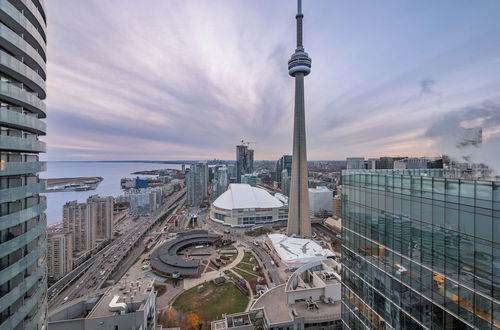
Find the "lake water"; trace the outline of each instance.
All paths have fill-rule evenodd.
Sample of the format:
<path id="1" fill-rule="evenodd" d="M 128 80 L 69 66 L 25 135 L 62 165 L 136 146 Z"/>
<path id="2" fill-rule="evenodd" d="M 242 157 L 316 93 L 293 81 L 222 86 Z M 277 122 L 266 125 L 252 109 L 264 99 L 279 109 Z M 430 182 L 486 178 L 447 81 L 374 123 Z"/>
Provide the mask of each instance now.
<path id="1" fill-rule="evenodd" d="M 120 183 L 121 178 L 128 177 L 136 177 L 131 172 L 160 169 L 181 169 L 181 165 L 177 164 L 143 163 L 109 162 L 47 162 L 47 171 L 39 174 L 41 178 L 92 177 L 100 176 L 104 179 L 99 185 L 96 190 L 82 191 L 60 192 L 46 193 L 47 199 L 47 224 L 50 225 L 62 221 L 62 206 L 69 201 L 76 200 L 83 203 L 90 195 L 97 194 L 101 196 L 111 196 L 115 197 L 122 194 Z"/>

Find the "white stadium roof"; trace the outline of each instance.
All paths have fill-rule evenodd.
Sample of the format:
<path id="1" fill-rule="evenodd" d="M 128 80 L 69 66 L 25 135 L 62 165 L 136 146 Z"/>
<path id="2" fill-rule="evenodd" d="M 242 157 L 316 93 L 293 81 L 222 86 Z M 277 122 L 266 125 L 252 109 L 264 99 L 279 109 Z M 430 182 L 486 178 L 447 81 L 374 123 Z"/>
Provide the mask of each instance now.
<path id="1" fill-rule="evenodd" d="M 248 184 L 230 184 L 228 190 L 218 197 L 213 203 L 215 207 L 228 210 L 233 209 L 270 208 L 278 208 L 284 206 L 281 202 L 263 189 L 253 187 Z"/>
<path id="2" fill-rule="evenodd" d="M 282 260 L 284 262 L 290 267 L 298 267 L 302 264 L 335 256 L 334 252 L 328 249 L 325 249 L 313 240 L 287 236 L 282 234 L 269 234 L 268 236 L 276 252 Z"/>

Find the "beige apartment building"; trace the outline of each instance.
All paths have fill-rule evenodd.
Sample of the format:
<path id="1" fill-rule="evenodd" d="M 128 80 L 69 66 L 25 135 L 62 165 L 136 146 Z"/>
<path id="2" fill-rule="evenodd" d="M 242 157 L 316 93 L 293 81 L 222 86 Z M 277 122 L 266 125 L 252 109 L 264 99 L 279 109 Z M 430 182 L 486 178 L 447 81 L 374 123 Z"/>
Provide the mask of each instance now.
<path id="1" fill-rule="evenodd" d="M 47 230 L 47 258 L 48 278 L 49 282 L 55 282 L 73 269 L 72 247 L 72 234 L 64 233 L 62 228 L 57 228 L 51 229 L 50 226 Z"/>
<path id="2" fill-rule="evenodd" d="M 100 197 L 97 195 L 92 195 L 87 199 L 86 203 L 80 203 L 73 201 L 66 203 L 63 207 L 63 220 L 64 232 L 71 234 L 73 243 L 73 254 L 77 255 L 93 249 L 101 242 L 112 238 L 113 224 L 113 197 Z"/>

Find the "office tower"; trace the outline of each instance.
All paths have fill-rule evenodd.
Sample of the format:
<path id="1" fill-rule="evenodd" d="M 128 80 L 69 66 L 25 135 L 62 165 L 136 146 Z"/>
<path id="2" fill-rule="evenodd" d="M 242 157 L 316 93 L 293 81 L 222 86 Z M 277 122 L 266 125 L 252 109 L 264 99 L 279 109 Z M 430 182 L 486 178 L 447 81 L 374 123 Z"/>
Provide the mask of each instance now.
<path id="1" fill-rule="evenodd" d="M 349 169 L 365 169 L 365 161 L 363 157 L 347 157 L 346 162 L 346 168 Z"/>
<path id="2" fill-rule="evenodd" d="M 286 168 L 282 170 L 281 175 L 281 190 L 282 194 L 288 197 L 289 197 L 290 193 L 291 176 L 290 176 L 288 171 Z"/>
<path id="3" fill-rule="evenodd" d="M 113 233 L 113 210 L 114 198 L 110 196 L 106 197 L 99 197 L 99 195 L 92 195 L 87 199 L 87 203 L 89 206 L 90 218 L 92 223 L 93 233 L 95 240 L 111 240 Z"/>
<path id="4" fill-rule="evenodd" d="M 227 165 L 228 177 L 229 183 L 236 183 L 237 179 L 236 180 L 237 172 L 237 164 L 229 164 L 231 165 Z"/>
<path id="5" fill-rule="evenodd" d="M 72 238 L 71 234 L 63 232 L 62 228 L 49 228 L 47 230 L 47 258 L 48 280 L 51 282 L 55 282 L 66 275 L 66 274 L 72 270 L 73 264 L 72 253 L 73 249 L 72 244 Z"/>
<path id="6" fill-rule="evenodd" d="M 229 184 L 228 172 L 228 168 L 226 166 L 218 168 L 217 181 L 218 179 L 218 187 L 219 195 L 226 191 Z"/>
<path id="7" fill-rule="evenodd" d="M 282 172 L 285 168 L 286 169 L 289 175 L 291 173 L 292 165 L 292 156 L 290 155 L 284 155 L 277 161 L 276 168 L 276 176 L 277 174 L 276 181 L 281 184 L 281 180 Z"/>
<path id="8" fill-rule="evenodd" d="M 229 184 L 228 167 L 224 166 L 217 168 L 214 174 L 214 180 L 212 180 L 212 192 L 210 197 L 211 201 L 212 202 L 216 200 L 219 196 L 227 190 Z"/>
<path id="9" fill-rule="evenodd" d="M 92 233 L 93 232 L 92 223 L 90 220 L 90 206 L 86 203 L 79 203 L 75 200 L 66 203 L 63 207 L 63 223 L 64 233 L 72 234 L 73 252 L 75 255 L 91 250 L 95 242 Z"/>
<path id="10" fill-rule="evenodd" d="M 197 164 L 193 164 L 186 175 L 187 195 L 187 204 L 191 206 L 199 206 L 207 195 L 208 185 L 208 165 L 205 163 L 199 163 Z"/>
<path id="11" fill-rule="evenodd" d="M 247 149 L 247 166 L 248 166 L 247 170 L 247 174 L 249 173 L 253 173 L 254 169 L 254 150 L 252 149 Z"/>
<path id="12" fill-rule="evenodd" d="M 46 311 L 46 264 L 45 251 L 46 247 L 45 234 L 46 220 L 45 215 L 46 199 L 38 194 L 45 190 L 45 182 L 39 179 L 38 173 L 45 170 L 46 166 L 44 162 L 39 162 L 38 154 L 46 150 L 45 142 L 39 141 L 39 137 L 46 134 L 46 125 L 43 120 L 47 116 L 44 101 L 46 97 L 45 83 L 46 77 L 46 26 L 45 7 L 43 1 L 2 1 L 0 3 L 0 205 L 0 290 L 1 294 L 0 309 L 0 329 L 23 329 L 40 328 L 45 325 Z"/>
<path id="13" fill-rule="evenodd" d="M 288 62 L 289 75 L 295 78 L 295 96 L 294 119 L 293 148 L 293 156 L 291 176 L 291 184 L 289 202 L 289 213 L 287 230 L 288 234 L 293 234 L 305 237 L 311 237 L 311 226 L 309 214 L 308 187 L 308 181 L 306 146 L 305 111 L 304 90 L 304 77 L 310 73 L 311 64 L 311 60 L 308 55 L 304 50 L 302 39 L 302 22 L 303 18 L 301 0 L 298 0 L 298 12 L 296 16 L 297 30 L 297 46 L 295 52 Z"/>
<path id="14" fill-rule="evenodd" d="M 245 174 L 253 173 L 254 150 L 248 149 L 247 145 L 242 144 L 236 146 L 236 175 L 237 175 L 236 179 L 238 183 L 241 183 L 241 176 Z"/>
<path id="15" fill-rule="evenodd" d="M 315 188 L 310 188 L 308 189 L 310 205 L 310 214 L 315 216 L 319 216 L 321 217 L 332 214 L 332 204 L 333 191 L 324 186 L 319 186 Z"/>
<path id="16" fill-rule="evenodd" d="M 342 173 L 342 259 L 343 305 L 342 318 L 346 329 L 388 328 L 405 329 L 494 329 L 500 328 L 500 182 L 467 180 L 450 178 L 446 170 L 435 169 L 413 170 L 347 170 Z"/>
<path id="17" fill-rule="evenodd" d="M 249 184 L 251 186 L 256 187 L 257 185 L 257 175 L 255 174 L 243 174 L 241 178 L 241 183 L 245 184 Z"/>

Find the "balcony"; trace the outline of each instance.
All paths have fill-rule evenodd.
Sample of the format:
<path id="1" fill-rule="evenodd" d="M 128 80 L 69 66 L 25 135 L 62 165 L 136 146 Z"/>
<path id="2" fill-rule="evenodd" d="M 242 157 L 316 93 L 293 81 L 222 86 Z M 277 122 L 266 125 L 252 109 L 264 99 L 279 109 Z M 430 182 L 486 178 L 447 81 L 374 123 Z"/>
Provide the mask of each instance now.
<path id="1" fill-rule="evenodd" d="M 0 49 L 0 67 L 17 80 L 21 81 L 27 85 L 32 89 L 38 92 L 40 98 L 45 98 L 46 94 L 45 90 L 46 88 L 46 84 L 42 77 L 39 74 L 24 63 L 7 53 Z"/>
<path id="2" fill-rule="evenodd" d="M 4 81 L 0 81 L 0 94 L 8 101 L 19 105 L 33 112 L 38 113 L 40 117 L 45 118 L 46 114 L 46 108 L 45 104 L 35 93 L 31 93 L 23 89 L 16 84 Z"/>
<path id="3" fill-rule="evenodd" d="M 0 149 L 5 150 L 17 151 L 32 152 L 46 152 L 46 143 L 38 140 L 31 140 L 18 137 L 10 136 L 1 136 L 0 141 Z"/>
<path id="4" fill-rule="evenodd" d="M 46 162 L 0 162 L 0 177 L 5 176 L 22 175 L 31 173 L 35 173 L 42 172 L 46 170 Z M 1 118 L 1 113 L 0 116 Z"/>

